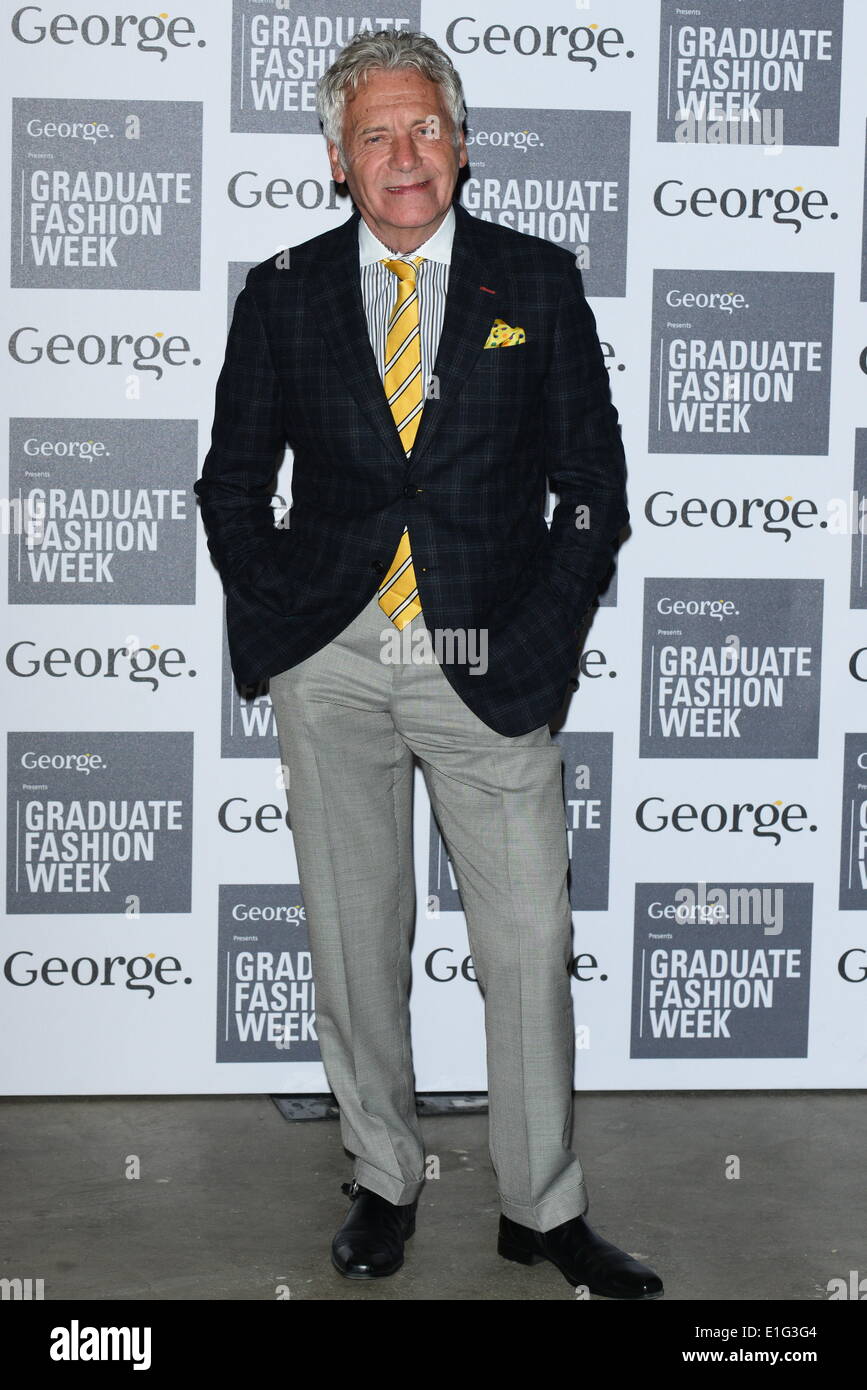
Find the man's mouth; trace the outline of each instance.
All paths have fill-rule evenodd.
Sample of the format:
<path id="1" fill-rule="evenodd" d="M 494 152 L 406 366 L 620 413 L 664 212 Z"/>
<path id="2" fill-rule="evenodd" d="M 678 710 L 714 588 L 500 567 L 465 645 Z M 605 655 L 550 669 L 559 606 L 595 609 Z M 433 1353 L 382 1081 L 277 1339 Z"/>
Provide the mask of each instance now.
<path id="1" fill-rule="evenodd" d="M 386 192 L 400 196 L 400 195 L 418 192 L 426 188 L 430 183 L 430 178 L 421 182 L 408 185 L 399 185 L 387 187 Z"/>

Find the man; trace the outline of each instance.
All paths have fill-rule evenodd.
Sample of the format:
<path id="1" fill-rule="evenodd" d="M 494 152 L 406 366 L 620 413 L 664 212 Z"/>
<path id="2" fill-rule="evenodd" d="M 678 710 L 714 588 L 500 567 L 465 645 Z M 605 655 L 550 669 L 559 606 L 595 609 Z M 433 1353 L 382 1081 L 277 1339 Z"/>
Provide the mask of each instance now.
<path id="1" fill-rule="evenodd" d="M 454 199 L 459 168 L 467 164 L 462 85 L 448 57 L 426 36 L 403 32 L 359 36 L 345 48 L 320 83 L 318 101 L 334 180 L 347 183 L 356 209 L 347 223 L 252 269 L 237 303 L 217 392 L 212 444 L 197 484 L 210 549 L 224 581 L 232 669 L 243 684 L 269 677 L 312 950 L 321 1056 L 340 1109 L 343 1144 L 355 1157 L 350 1209 L 332 1244 L 332 1262 L 346 1277 L 382 1277 L 401 1267 L 423 1183 L 425 1152 L 415 1108 L 408 997 L 414 905 L 411 810 L 413 759 L 418 758 L 459 885 L 476 972 L 485 999 L 490 1151 L 500 1195 L 499 1254 L 526 1264 L 547 1257 L 571 1283 L 607 1297 L 644 1298 L 663 1292 L 658 1276 L 591 1231 L 582 1165 L 570 1146 L 575 1043 L 570 985 L 571 931 L 561 757 L 548 731 L 576 663 L 579 628 L 626 521 L 623 450 L 601 350 L 573 256 L 547 242 L 474 219 Z M 290 527 L 274 528 L 269 502 L 275 464 L 287 441 L 294 452 Z M 547 477 L 560 499 L 549 531 L 543 516 Z"/>

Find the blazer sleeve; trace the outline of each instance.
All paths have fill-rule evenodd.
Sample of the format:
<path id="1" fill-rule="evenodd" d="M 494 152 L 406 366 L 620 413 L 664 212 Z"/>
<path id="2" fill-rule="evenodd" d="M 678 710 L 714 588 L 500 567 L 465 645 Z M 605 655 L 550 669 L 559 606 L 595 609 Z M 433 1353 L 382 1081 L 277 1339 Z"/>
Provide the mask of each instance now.
<path id="1" fill-rule="evenodd" d="M 575 614 L 576 625 L 593 601 L 614 557 L 618 535 L 629 519 L 625 490 L 626 467 L 618 414 L 612 402 L 609 379 L 596 329 L 596 321 L 585 296 L 581 274 L 572 260 L 563 281 L 557 314 L 551 361 L 544 388 L 545 466 L 550 487 L 559 497 L 550 526 L 549 582 Z"/>
<path id="2" fill-rule="evenodd" d="M 252 291 L 249 273 L 245 286 L 237 298 L 222 367 L 216 386 L 214 415 L 210 447 L 203 464 L 201 477 L 194 484 L 207 534 L 207 544 L 225 585 L 274 571 L 281 534 L 275 526 L 271 504 L 272 485 L 286 442 L 280 387 L 261 316 Z"/>

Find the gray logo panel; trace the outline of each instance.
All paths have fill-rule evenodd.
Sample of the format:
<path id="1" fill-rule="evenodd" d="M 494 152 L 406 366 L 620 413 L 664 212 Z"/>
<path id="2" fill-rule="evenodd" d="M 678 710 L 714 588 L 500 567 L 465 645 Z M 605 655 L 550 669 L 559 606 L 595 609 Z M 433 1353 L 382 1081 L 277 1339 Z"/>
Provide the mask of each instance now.
<path id="1" fill-rule="evenodd" d="M 289 1062 L 321 1060 L 316 1028 L 315 995 L 310 944 L 299 885 L 219 885 L 217 1029 L 216 1062 Z"/>
<path id="2" fill-rule="evenodd" d="M 610 580 L 604 589 L 599 592 L 598 599 L 599 607 L 616 607 L 617 603 L 618 583 L 618 576 L 617 557 L 615 557 L 614 567 Z"/>
<path id="3" fill-rule="evenodd" d="M 196 290 L 200 288 L 202 104 L 197 102 L 39 98 L 13 99 L 11 287 L 152 290 Z"/>
<path id="4" fill-rule="evenodd" d="M 821 675 L 823 580 L 682 578 L 645 580 L 640 757 L 715 758 L 817 758 Z"/>
<path id="5" fill-rule="evenodd" d="M 269 683 L 266 679 L 256 686 L 239 688 L 231 668 L 225 624 L 223 623 L 222 658 L 221 757 L 226 758 L 279 758 L 276 722 L 269 694 Z"/>
<path id="6" fill-rule="evenodd" d="M 839 910 L 863 910 L 867 905 L 867 733 L 846 733 L 845 738 L 842 800 Z"/>
<path id="7" fill-rule="evenodd" d="M 711 884 L 636 883 L 630 1057 L 635 1058 L 764 1058 L 807 1057 L 808 1045 L 813 885 L 809 883 Z"/>
<path id="8" fill-rule="evenodd" d="M 702 0 L 701 7 L 688 7 L 676 0 L 661 0 L 658 123 L 658 141 L 674 142 L 677 126 L 689 117 L 704 121 L 741 120 L 749 131 L 741 143 L 772 143 L 766 133 L 776 125 L 786 146 L 825 146 L 838 144 L 843 33 L 843 0 L 825 0 L 806 24 L 807 7 L 788 0 L 762 0 L 746 7 L 740 0 Z"/>
<path id="9" fill-rule="evenodd" d="M 867 429 L 859 428 L 855 432 L 853 488 L 851 501 L 851 514 L 854 522 L 851 551 L 850 608 L 857 609 L 867 608 L 867 505 Z"/>
<path id="10" fill-rule="evenodd" d="M 563 754 L 567 837 L 570 865 L 570 899 L 574 911 L 605 911 L 608 907 L 611 818 L 612 755 L 613 735 L 609 732 L 560 732 L 553 737 Z"/>
<path id="11" fill-rule="evenodd" d="M 244 133 L 321 134 L 315 103 L 317 82 L 356 32 L 390 29 L 421 31 L 420 0 L 402 4 L 399 15 L 360 20 L 356 8 L 339 0 L 317 0 L 311 14 L 296 6 L 267 4 L 264 0 L 233 0 L 232 35 L 231 131 Z"/>
<path id="12" fill-rule="evenodd" d="M 66 732 L 8 733 L 7 850 L 7 911 L 11 913 L 112 913 L 136 918 L 140 913 L 189 913 L 191 905 L 191 864 L 193 733 Z"/>
<path id="13" fill-rule="evenodd" d="M 228 290 L 227 313 L 227 331 L 231 326 L 235 304 L 238 296 L 244 288 L 247 274 L 258 262 L 229 262 L 227 268 L 227 284 Z"/>
<path id="14" fill-rule="evenodd" d="M 474 108 L 468 118 L 469 179 L 461 185 L 460 202 L 471 214 L 553 242 L 577 255 L 587 296 L 624 296 L 626 291 L 626 264 L 628 217 L 630 116 L 629 112 Z"/>
<path id="15" fill-rule="evenodd" d="M 433 912 L 463 912 L 462 904 L 453 865 L 438 827 L 433 810 L 431 807 L 429 838 L 429 848 L 428 899 Z"/>
<path id="16" fill-rule="evenodd" d="M 867 127 L 865 127 L 865 149 L 862 229 L 861 264 L 861 281 L 860 298 L 862 302 L 867 300 Z"/>
<path id="17" fill-rule="evenodd" d="M 164 420 L 17 418 L 10 421 L 10 497 L 21 521 L 9 545 L 9 601 L 20 604 L 191 604 L 195 602 L 196 556 L 196 515 L 192 485 L 197 469 L 197 421 Z"/>
<path id="18" fill-rule="evenodd" d="M 654 271 L 650 388 L 649 452 L 739 455 L 795 455 L 828 454 L 834 277 L 828 273 L 658 269 Z"/>

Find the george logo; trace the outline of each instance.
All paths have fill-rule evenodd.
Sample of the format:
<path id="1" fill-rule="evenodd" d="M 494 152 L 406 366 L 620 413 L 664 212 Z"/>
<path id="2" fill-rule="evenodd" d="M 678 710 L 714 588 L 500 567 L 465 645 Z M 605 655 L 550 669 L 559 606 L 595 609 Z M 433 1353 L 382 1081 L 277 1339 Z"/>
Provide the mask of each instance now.
<path id="1" fill-rule="evenodd" d="M 80 18 L 67 13 L 49 14 L 40 5 L 24 5 L 12 15 L 11 32 L 15 39 L 28 46 L 50 43 L 64 47 L 134 49 L 165 61 L 170 50 L 180 50 L 192 47 L 204 48 L 206 44 L 201 38 L 194 42 L 196 30 L 193 20 L 185 16 L 170 17 L 165 14 L 149 14 L 144 16 L 116 13 L 110 16 L 93 13 Z"/>
<path id="2" fill-rule="evenodd" d="M 317 179 L 308 177 L 294 183 L 285 177 L 275 177 L 263 181 L 258 171 L 245 169 L 237 172 L 230 177 L 227 186 L 227 196 L 230 203 L 246 211 L 264 206 L 277 210 L 294 209 L 311 211 L 323 208 L 328 211 L 346 211 L 346 199 L 339 200 L 337 186 L 331 180 L 326 187 Z"/>
<path id="3" fill-rule="evenodd" d="M 3 976 L 9 984 L 17 988 L 45 985 L 53 989 L 69 984 L 85 988 L 123 988 L 150 999 L 154 998 L 158 987 L 192 983 L 191 976 L 182 976 L 183 968 L 178 958 L 173 956 L 158 957 L 153 953 L 128 958 L 120 955 L 102 957 L 82 956 L 69 961 L 61 956 L 48 957 L 40 961 L 34 952 L 24 949 L 11 952 L 4 961 Z"/>
<path id="4" fill-rule="evenodd" d="M 867 495 L 854 490 L 845 498 L 828 498 L 819 503 L 810 498 L 795 498 L 791 495 L 766 499 L 758 497 L 719 497 L 708 500 L 696 495 L 679 502 L 671 490 L 661 489 L 646 498 L 644 509 L 645 518 L 654 528 L 666 529 L 678 525 L 693 531 L 709 527 L 720 530 L 758 530 L 769 535 L 780 536 L 786 545 L 797 532 L 824 530 L 830 535 L 867 536 Z"/>
<path id="5" fill-rule="evenodd" d="M 477 983 L 472 955 L 466 955 L 459 960 L 454 959 L 456 954 L 452 947 L 440 946 L 428 953 L 424 962 L 425 976 L 435 983 L 450 983 L 459 976 L 468 983 Z"/>
<path id="6" fill-rule="evenodd" d="M 848 983 L 864 983 L 867 979 L 867 949 L 860 947 L 846 949 L 837 962 L 837 970 L 840 977 Z"/>
<path id="7" fill-rule="evenodd" d="M 282 825 L 289 826 L 289 815 L 284 801 L 283 806 L 272 803 L 261 804 L 251 811 L 246 797 L 234 796 L 225 800 L 218 809 L 217 817 L 220 828 L 231 834 L 245 834 L 252 830 L 267 834 L 278 833 Z"/>
<path id="8" fill-rule="evenodd" d="M 528 149 L 541 147 L 543 143 L 538 131 L 528 129 L 524 130 L 498 130 L 478 129 L 468 124 L 465 137 L 467 148 L 476 147 L 481 149 L 496 148 L 512 148 L 523 153 Z"/>
<path id="9" fill-rule="evenodd" d="M 196 670 L 186 666 L 187 659 L 183 651 L 177 647 L 137 646 L 134 636 L 128 646 L 100 648 L 84 647 L 72 651 L 58 645 L 41 651 L 36 641 L 25 639 L 14 642 L 6 651 L 6 668 L 13 676 L 28 680 L 40 674 L 54 680 L 74 676 L 87 680 L 97 678 L 128 681 L 135 685 L 144 685 L 155 693 L 163 679 L 173 680 L 183 675 L 196 677 Z"/>
<path id="10" fill-rule="evenodd" d="M 194 351 L 186 337 L 176 334 L 167 335 L 161 331 L 134 336 L 128 333 L 111 335 L 107 338 L 97 333 L 86 333 L 75 338 L 63 331 L 46 336 L 37 326 L 25 325 L 14 330 L 8 341 L 8 352 L 18 365 L 31 366 L 41 362 L 62 367 L 78 364 L 87 367 L 121 367 L 134 374 L 148 373 L 157 381 L 162 379 L 165 369 L 201 365 L 201 358 L 189 355 Z M 134 376 L 127 376 L 127 393 L 130 398 L 138 398 L 138 391 Z"/>
<path id="11" fill-rule="evenodd" d="M 482 28 L 474 17 L 462 16 L 449 22 L 445 34 L 445 45 L 454 52 L 463 55 L 483 52 L 492 57 L 533 57 L 558 59 L 581 65 L 582 70 L 595 72 L 603 63 L 636 56 L 621 30 L 613 26 L 584 25 L 569 27 L 565 25 L 549 25 L 542 29 L 528 23 L 514 28 L 498 22 Z"/>
<path id="12" fill-rule="evenodd" d="M 776 847 L 781 844 L 784 833 L 799 833 L 805 828 L 814 833 L 818 827 L 814 824 L 803 824 L 809 820 L 806 808 L 799 803 L 785 804 L 781 801 L 758 803 L 735 803 L 728 805 L 718 802 L 698 806 L 684 801 L 668 810 L 664 797 L 651 796 L 643 799 L 636 808 L 635 819 L 640 829 L 652 834 L 670 830 L 679 833 L 691 833 L 697 829 L 710 833 L 749 834 L 758 839 L 768 841 Z"/>
<path id="13" fill-rule="evenodd" d="M 770 221 L 776 225 L 789 227 L 798 235 L 806 222 L 820 222 L 826 219 L 825 209 L 829 207 L 829 199 L 822 190 L 799 187 L 774 190 L 766 187 L 755 187 L 747 190 L 732 185 L 719 193 L 707 186 L 697 188 L 688 194 L 682 192 L 684 185 L 682 180 L 671 178 L 660 183 L 654 191 L 653 204 L 657 212 L 669 218 L 680 217 L 687 214 L 703 219 L 711 219 L 719 215 L 727 220 Z M 833 211 L 827 214 L 828 220 L 837 220 L 838 214 Z"/>

